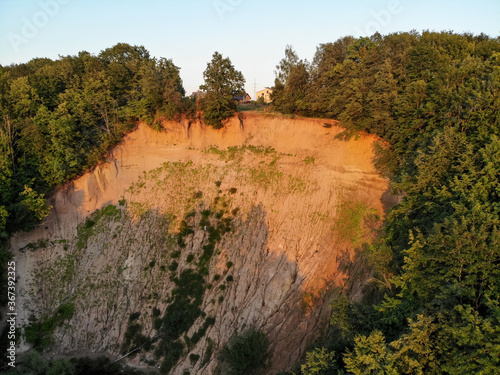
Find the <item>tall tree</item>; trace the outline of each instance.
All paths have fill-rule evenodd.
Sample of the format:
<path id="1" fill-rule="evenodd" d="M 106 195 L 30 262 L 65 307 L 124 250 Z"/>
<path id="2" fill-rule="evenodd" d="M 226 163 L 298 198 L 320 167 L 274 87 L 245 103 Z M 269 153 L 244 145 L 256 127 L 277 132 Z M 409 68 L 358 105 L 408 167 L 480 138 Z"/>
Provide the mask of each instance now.
<path id="1" fill-rule="evenodd" d="M 234 96 L 244 91 L 245 80 L 242 73 L 234 68 L 229 58 L 223 58 L 220 53 L 215 52 L 210 63 L 208 63 L 204 75 L 205 84 L 199 87 L 206 92 L 204 107 L 204 119 L 206 123 L 217 129 L 222 127 L 222 121 L 232 115 L 236 109 L 236 103 Z"/>
<path id="2" fill-rule="evenodd" d="M 310 105 L 307 99 L 307 93 L 309 89 L 310 77 L 310 64 L 305 60 L 299 60 L 299 57 L 289 44 L 285 50 L 285 56 L 276 67 L 277 69 L 275 72 L 276 77 L 272 95 L 273 103 L 276 109 L 281 112 L 287 114 L 293 114 L 297 113 L 308 114 Z"/>

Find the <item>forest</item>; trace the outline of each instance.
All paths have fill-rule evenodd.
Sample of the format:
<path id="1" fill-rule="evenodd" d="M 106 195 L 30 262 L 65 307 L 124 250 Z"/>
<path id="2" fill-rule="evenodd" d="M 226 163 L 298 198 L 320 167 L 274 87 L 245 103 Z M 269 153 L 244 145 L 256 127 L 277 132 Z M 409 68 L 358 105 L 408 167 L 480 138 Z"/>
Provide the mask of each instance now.
<path id="1" fill-rule="evenodd" d="M 153 125 L 156 120 L 162 117 L 173 118 L 182 112 L 184 92 L 178 69 L 171 60 L 151 58 L 146 48 L 121 43 L 102 51 L 97 57 L 87 52 L 81 52 L 76 56 L 65 56 L 55 61 L 48 59 L 34 59 L 27 63 L 3 67 L 0 72 L 0 231 L 3 238 L 18 230 L 30 229 L 46 214 L 47 208 L 44 203 L 44 197 L 53 189 L 96 165 L 111 146 L 119 141 L 125 132 L 133 128 L 139 119 Z"/>
<path id="2" fill-rule="evenodd" d="M 341 138 L 347 139 L 362 131 L 378 135 L 376 166 L 380 173 L 390 180 L 393 192 L 404 195 L 402 202 L 389 211 L 375 243 L 359 246 L 356 255 L 370 264 L 372 273 L 361 301 L 353 301 L 340 289 L 332 304 L 332 316 L 329 328 L 294 370 L 294 374 L 497 374 L 500 365 L 500 38 L 449 32 L 414 31 L 358 38 L 346 37 L 318 46 L 312 62 L 299 58 L 291 46 L 286 48 L 284 58 L 277 64 L 272 109 L 288 116 L 315 117 L 338 120 L 344 129 Z M 23 64 L 0 67 L 0 235 L 4 240 L 15 231 L 32 229 L 49 212 L 44 200 L 54 189 L 96 165 L 113 145 L 140 120 L 159 128 L 159 120 L 191 116 L 198 109 L 192 100 L 186 98 L 177 66 L 170 60 L 152 58 L 144 47 L 119 44 L 95 56 L 85 52 L 55 60 L 35 59 Z M 236 89 L 241 90 L 244 77 L 217 53 L 212 60 L 230 70 Z M 228 100 L 222 116 L 207 117 L 216 129 L 236 106 Z M 206 76 L 205 89 L 212 87 Z M 231 88 L 223 97 L 235 94 Z M 2 258 L 9 257 L 3 248 Z"/>
<path id="3" fill-rule="evenodd" d="M 300 374 L 497 374 L 500 367 L 500 106 L 500 40 L 483 35 L 457 34 L 450 32 L 409 32 L 363 38 L 346 37 L 319 46 L 312 62 L 300 59 L 290 46 L 277 67 L 273 103 L 276 109 L 286 114 L 339 119 L 345 130 L 341 137 L 350 138 L 359 130 L 378 135 L 381 139 L 378 145 L 376 165 L 381 173 L 390 179 L 394 191 L 405 195 L 403 201 L 389 212 L 377 243 L 358 249 L 358 255 L 365 258 L 373 266 L 373 278 L 366 288 L 364 301 L 352 302 L 341 291 L 332 306 L 333 311 L 330 328 L 326 338 L 307 354 L 306 362 L 301 366 Z"/>

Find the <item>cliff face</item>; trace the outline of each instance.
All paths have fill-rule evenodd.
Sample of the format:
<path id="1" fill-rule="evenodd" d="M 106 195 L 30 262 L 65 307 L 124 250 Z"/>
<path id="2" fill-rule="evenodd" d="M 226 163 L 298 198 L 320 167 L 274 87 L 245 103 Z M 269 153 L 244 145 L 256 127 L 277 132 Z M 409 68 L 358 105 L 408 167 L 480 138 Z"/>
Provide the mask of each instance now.
<path id="1" fill-rule="evenodd" d="M 347 268 L 361 268 L 351 263 L 355 246 L 369 239 L 376 224 L 376 215 L 383 215 L 383 206 L 392 204 L 386 181 L 376 174 L 372 164 L 374 137 L 362 135 L 356 140 L 340 141 L 333 138 L 340 130 L 332 121 L 282 118 L 247 112 L 231 119 L 224 129 L 214 130 L 196 122 L 166 123 L 164 132 L 156 132 L 144 125 L 128 135 L 122 144 L 115 148 L 105 163 L 59 190 L 49 201 L 54 209 L 37 231 L 16 235 L 9 241 L 17 262 L 20 314 L 18 319 L 28 325 L 28 317 L 54 313 L 63 304 L 74 306 L 74 315 L 54 332 L 55 351 L 59 353 L 106 353 L 115 357 L 144 345 L 137 355 L 128 357 L 127 362 L 145 367 L 162 365 L 165 373 L 182 374 L 186 369 L 192 374 L 212 374 L 217 366 L 217 353 L 235 332 L 251 327 L 262 330 L 269 338 L 271 358 L 268 373 L 273 374 L 294 364 L 328 321 L 332 291 L 344 288 L 348 281 Z M 359 280 L 350 280 L 351 293 L 359 292 Z"/>

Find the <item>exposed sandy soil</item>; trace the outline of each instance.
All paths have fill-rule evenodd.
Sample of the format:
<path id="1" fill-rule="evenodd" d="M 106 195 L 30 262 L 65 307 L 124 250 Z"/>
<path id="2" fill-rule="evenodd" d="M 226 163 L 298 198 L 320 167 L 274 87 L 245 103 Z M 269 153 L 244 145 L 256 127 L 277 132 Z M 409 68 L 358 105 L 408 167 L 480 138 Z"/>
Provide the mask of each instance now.
<path id="1" fill-rule="evenodd" d="M 332 292 L 349 285 L 351 295 L 359 294 L 361 280 L 350 280 L 346 270 L 356 268 L 350 261 L 353 256 L 353 240 L 341 232 L 345 219 L 339 217 L 343 207 L 355 204 L 383 217 L 383 207 L 395 204 L 395 198 L 387 194 L 388 183 L 376 173 L 372 164 L 374 136 L 362 135 L 356 140 L 342 141 L 333 139 L 341 130 L 331 121 L 316 119 L 292 119 L 248 112 L 234 117 L 219 131 L 197 122 L 168 122 L 160 134 L 142 123 L 109 155 L 107 162 L 62 188 L 48 200 L 54 209 L 35 232 L 18 234 L 10 240 L 20 274 L 18 287 L 24 308 L 18 317 L 26 323 L 30 312 L 37 314 L 53 311 L 62 302 L 72 297 L 77 311 L 67 326 L 57 332 L 56 352 L 65 353 L 74 351 L 101 352 L 118 355 L 130 312 L 143 311 L 141 318 L 150 335 L 155 333 L 146 312 L 156 305 L 163 312 L 168 303 L 164 301 L 174 287 L 167 276 L 156 270 L 145 271 L 153 258 L 159 264 L 169 264 L 164 245 L 165 236 L 176 231 L 179 219 L 192 209 L 196 210 L 195 221 L 199 219 L 199 212 L 212 206 L 219 198 L 227 203 L 227 210 L 233 212 L 233 232 L 225 236 L 218 245 L 219 252 L 212 260 L 209 280 L 218 273 L 224 277 L 203 298 L 203 312 L 217 319 L 204 336 L 179 362 L 171 373 L 180 374 L 187 368 L 193 374 L 211 374 L 217 365 L 216 354 L 234 332 L 250 326 L 263 330 L 269 337 L 272 355 L 268 374 L 273 374 L 294 364 L 327 323 Z M 126 206 L 118 206 L 123 213 L 120 220 L 105 222 L 80 250 L 76 244 L 77 226 L 96 210 L 111 204 L 116 205 L 122 198 L 127 201 Z M 202 226 L 188 237 L 179 262 L 179 268 L 188 267 L 186 255 L 198 253 L 207 236 Z M 215 343 L 215 354 L 201 366 L 201 360 L 193 365 L 189 360 L 189 353 L 206 354 L 209 338 Z M 48 245 L 38 247 L 37 251 L 27 251 L 25 246 L 47 238 Z M 132 363 L 147 367 L 143 360 L 152 356 L 133 358 Z M 224 283 L 225 289 L 218 288 L 228 274 L 235 280 Z M 190 329 L 188 337 L 200 327 L 201 320 Z M 231 154 L 224 151 L 233 146 L 241 147 Z M 193 201 L 192 195 L 202 191 L 202 198 Z M 369 239 L 370 231 L 363 229 L 362 238 Z M 73 270 L 68 274 L 68 259 Z"/>

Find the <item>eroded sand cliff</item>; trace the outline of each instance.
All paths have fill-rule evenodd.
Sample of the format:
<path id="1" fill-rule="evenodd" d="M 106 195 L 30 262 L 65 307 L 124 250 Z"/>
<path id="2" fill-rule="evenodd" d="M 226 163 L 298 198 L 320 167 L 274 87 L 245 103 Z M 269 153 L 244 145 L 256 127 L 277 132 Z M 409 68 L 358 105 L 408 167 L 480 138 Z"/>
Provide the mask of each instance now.
<path id="1" fill-rule="evenodd" d="M 127 135 L 123 143 L 114 149 L 105 163 L 59 190 L 49 201 L 54 210 L 35 232 L 18 234 L 10 242 L 19 269 L 20 320 L 27 324 L 29 316 L 53 312 L 63 303 L 72 303 L 75 308 L 74 316 L 55 332 L 55 353 L 106 353 L 117 358 L 124 349 L 125 334 L 131 323 L 130 314 L 141 312 L 136 321 L 144 337 L 153 338 L 166 329 L 159 321 L 176 299 L 184 270 L 193 270 L 202 277 L 205 288 L 201 296 L 185 298 L 184 303 L 198 304 L 201 312 L 192 325 L 177 340 L 184 346 L 170 373 L 212 374 L 217 364 L 217 352 L 235 332 L 250 327 L 262 330 L 269 337 L 271 357 L 268 373 L 273 374 L 294 364 L 328 321 L 331 291 L 345 287 L 347 280 L 346 267 L 357 267 L 350 263 L 354 247 L 371 236 L 369 224 L 357 228 L 356 216 L 370 217 L 374 227 L 376 214 L 383 216 L 383 207 L 393 203 L 387 192 L 387 182 L 376 173 L 372 164 L 374 136 L 361 135 L 357 140 L 341 141 L 333 139 L 341 130 L 331 121 L 311 119 L 293 119 L 246 112 L 231 119 L 224 129 L 214 130 L 198 122 L 167 122 L 163 132 L 157 132 L 144 125 Z M 126 360 L 141 366 L 158 366 L 163 360 L 155 357 L 153 348 Z"/>

